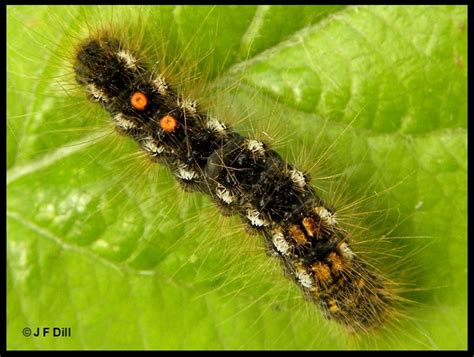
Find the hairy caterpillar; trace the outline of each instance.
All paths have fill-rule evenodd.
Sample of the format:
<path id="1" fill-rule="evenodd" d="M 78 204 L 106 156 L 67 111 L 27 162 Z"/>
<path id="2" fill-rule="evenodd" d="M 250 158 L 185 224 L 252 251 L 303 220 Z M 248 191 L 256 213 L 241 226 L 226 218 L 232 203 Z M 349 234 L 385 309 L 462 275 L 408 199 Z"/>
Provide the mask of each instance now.
<path id="1" fill-rule="evenodd" d="M 309 346 L 313 346 L 313 348 L 325 348 L 321 346 L 327 346 L 327 345 L 324 338 L 320 339 L 316 338 L 313 335 L 313 339 L 318 342 L 315 342 L 303 345 L 300 344 L 300 347 L 304 346 L 308 347 Z M 90 122 L 92 115 L 79 115 L 81 114 L 77 115 L 77 118 L 84 121 L 88 120 Z M 97 157 L 97 155 L 91 154 L 89 154 L 91 159 L 91 165 L 95 165 L 95 162 L 99 161 Z M 281 335 L 285 337 L 280 338 L 281 345 L 279 346 L 285 346 L 284 342 L 286 341 L 288 344 L 288 339 L 286 335 Z M 304 337 L 303 336 L 302 332 L 301 332 L 297 334 L 298 338 L 294 337 L 293 336 L 290 340 L 302 339 Z M 73 108 L 74 108 L 79 112 L 85 113 L 79 109 L 83 108 L 78 105 L 79 104 L 74 104 Z M 65 116 L 62 121 L 65 122 L 67 121 L 72 122 L 72 119 L 77 120 L 73 118 L 67 118 L 69 117 Z M 56 107 L 56 111 L 62 110 L 64 108 L 55 103 Z M 28 142 L 29 141 L 23 141 L 21 146 L 25 147 Z M 347 164 L 347 161 L 341 160 L 341 165 L 343 165 Z M 149 42 L 145 45 L 148 46 L 153 46 L 155 45 L 150 42 Z M 46 120 L 43 125 L 46 125 L 47 128 L 49 124 L 47 120 Z M 89 22 L 90 20 L 91 22 L 94 17 L 90 15 L 89 16 Z M 43 147 L 39 147 L 36 152 L 41 152 L 42 148 Z M 207 219 L 210 221 L 217 219 L 212 217 L 211 217 Z M 128 184 L 130 188 L 133 186 L 130 181 Z M 237 287 L 233 287 L 234 291 L 239 291 L 237 290 L 238 288 Z M 78 41 L 82 38 L 79 36 L 76 37 Z M 35 58 L 30 55 L 27 55 L 28 58 Z M 25 48 L 25 52 L 28 53 L 28 48 Z M 114 155 L 110 155 L 109 158 L 114 158 Z M 83 179 L 88 176 L 79 176 Z M 250 344 L 246 346 L 255 346 L 257 345 L 253 345 Z M 115 174 L 117 174 L 117 169 L 115 169 Z M 17 186 L 12 185 L 12 188 L 17 187 Z M 301 329 L 297 329 L 296 331 L 302 331 Z M 98 247 L 93 249 L 98 249 L 101 247 L 97 246 Z M 17 180 L 16 182 L 20 183 L 22 182 Z M 404 206 L 405 211 L 406 210 L 407 206 Z M 314 315 L 314 311 L 312 311 L 311 314 Z M 297 320 L 296 317 L 298 315 L 295 315 L 295 320 Z M 13 141 L 9 140 L 9 144 Z M 192 344 L 188 344 L 188 346 L 192 346 Z M 331 76 L 335 75 L 331 73 L 330 76 Z M 16 93 L 22 93 L 18 91 L 17 91 Z M 139 221 L 134 222 L 138 224 Z M 239 344 L 235 345 L 233 346 L 239 346 Z M 64 87 L 67 89 L 68 91 L 68 87 Z M 18 104 L 21 101 L 17 101 Z M 23 103 L 27 103 L 24 100 Z M 65 100 L 64 103 L 68 103 Z M 220 116 L 216 116 L 220 118 L 222 117 Z M 15 120 L 15 124 L 17 121 L 19 120 Z M 250 136 L 247 133 L 246 136 Z M 297 145 L 295 142 L 293 145 Z M 133 153 L 133 150 L 129 151 Z M 314 173 L 312 177 L 315 177 Z M 120 178 L 123 175 L 119 175 Z M 95 124 L 88 124 L 90 125 L 94 125 Z M 297 129 L 296 125 L 294 128 Z M 167 219 L 174 218 L 172 217 L 171 217 Z M 37 176 L 38 178 L 41 176 Z M 90 185 L 92 184 L 88 184 L 86 185 Z M 249 257 L 250 261 L 251 257 Z M 261 316 L 259 315 L 257 314 L 257 316 Z M 107 22 L 108 20 L 104 21 Z M 416 204 L 417 202 L 413 203 Z M 158 227 L 157 223 L 156 226 Z M 203 47 L 203 45 L 200 46 Z M 336 80 L 338 80 L 337 77 Z M 241 129 L 242 128 L 238 129 L 241 130 Z M 16 129 L 15 132 L 17 132 Z M 86 166 L 83 164 L 82 164 L 82 165 Z M 87 167 L 88 166 L 84 167 L 87 168 Z M 271 310 L 272 309 L 268 310 L 271 311 Z M 400 338 L 397 339 L 400 340 Z M 243 343 L 242 346 L 244 346 Z M 308 129 L 309 131 L 309 126 Z M 336 208 L 338 207 L 337 205 Z M 185 244 L 187 243 L 182 243 Z"/>
<path id="2" fill-rule="evenodd" d="M 173 85 L 161 74 L 147 68 L 139 54 L 135 54 L 121 40 L 104 33 L 101 37 L 89 39 L 79 46 L 74 67 L 77 82 L 85 88 L 90 100 L 100 103 L 111 115 L 118 131 L 134 139 L 152 160 L 165 164 L 185 190 L 195 190 L 211 196 L 215 204 L 227 214 L 240 216 L 250 229 L 262 234 L 270 255 L 278 257 L 287 274 L 300 286 L 307 297 L 317 303 L 327 316 L 354 330 L 371 328 L 382 323 L 395 298 L 385 279 L 370 270 L 368 266 L 349 246 L 348 233 L 338 226 L 336 215 L 307 182 L 307 175 L 286 162 L 263 142 L 241 136 L 226 124 L 206 113 L 193 98 L 184 98 L 173 89 Z"/>

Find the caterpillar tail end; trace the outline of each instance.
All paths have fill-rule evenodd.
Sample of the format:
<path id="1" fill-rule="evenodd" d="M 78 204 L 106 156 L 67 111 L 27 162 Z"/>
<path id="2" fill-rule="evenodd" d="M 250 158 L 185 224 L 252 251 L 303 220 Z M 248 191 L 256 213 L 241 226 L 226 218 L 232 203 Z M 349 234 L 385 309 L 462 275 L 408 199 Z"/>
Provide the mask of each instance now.
<path id="1" fill-rule="evenodd" d="M 378 328 L 386 324 L 389 317 L 393 315 L 395 302 L 397 297 L 393 284 L 386 278 L 378 273 L 357 255 L 352 255 L 350 259 L 332 251 L 327 257 L 325 263 L 318 262 L 311 267 L 314 273 L 315 285 L 306 291 L 306 295 L 320 306 L 326 318 L 336 321 L 353 333 L 367 332 Z"/>

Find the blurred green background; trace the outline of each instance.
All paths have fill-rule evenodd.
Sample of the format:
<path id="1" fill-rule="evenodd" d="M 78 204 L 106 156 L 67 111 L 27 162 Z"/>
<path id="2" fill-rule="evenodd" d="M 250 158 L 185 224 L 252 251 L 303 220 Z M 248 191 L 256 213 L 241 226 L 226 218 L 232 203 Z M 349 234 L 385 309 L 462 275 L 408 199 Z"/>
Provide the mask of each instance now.
<path id="1" fill-rule="evenodd" d="M 7 11 L 7 167 L 7 349 L 467 349 L 467 6 L 379 6 L 357 7 L 333 6 L 126 6 L 8 6 Z M 352 337 L 333 323 L 323 320 L 316 308 L 305 303 L 296 287 L 284 278 L 277 263 L 264 255 L 259 237 L 244 235 L 237 220 L 220 218 L 206 197 L 179 192 L 166 171 L 144 164 L 133 143 L 102 133 L 108 116 L 84 100 L 66 80 L 71 77 L 68 56 L 86 29 L 109 25 L 124 26 L 142 35 L 152 62 L 157 60 L 165 47 L 169 58 L 197 63 L 197 71 L 206 75 L 217 96 L 216 113 L 234 119 L 239 130 L 266 139 L 275 138 L 278 151 L 309 169 L 329 147 L 327 162 L 313 170 L 313 176 L 324 197 L 351 202 L 362 194 L 381 194 L 361 210 L 383 210 L 382 219 L 364 219 L 375 231 L 365 233 L 370 239 L 388 231 L 388 244 L 374 249 L 391 262 L 405 261 L 391 273 L 407 283 L 407 298 L 414 300 L 397 326 L 366 336 Z M 22 328 L 72 327 L 71 338 L 23 337 Z M 341 175 L 343 184 L 317 178 L 329 175 Z"/>

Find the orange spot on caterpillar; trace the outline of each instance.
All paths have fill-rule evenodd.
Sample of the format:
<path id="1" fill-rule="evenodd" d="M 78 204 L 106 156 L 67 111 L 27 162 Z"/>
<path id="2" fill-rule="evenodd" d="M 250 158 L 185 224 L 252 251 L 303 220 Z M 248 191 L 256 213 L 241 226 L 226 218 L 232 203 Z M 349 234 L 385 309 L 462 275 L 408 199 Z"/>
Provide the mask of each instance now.
<path id="1" fill-rule="evenodd" d="M 338 253 L 332 252 L 331 252 L 328 257 L 328 260 L 330 260 L 332 264 L 332 271 L 335 273 L 337 273 L 343 270 L 344 268 L 344 263 L 339 255 L 336 254 Z"/>
<path id="2" fill-rule="evenodd" d="M 314 237 L 314 236 L 318 237 L 319 233 L 319 227 L 317 227 L 313 218 L 311 217 L 305 217 L 302 222 L 305 229 L 307 233 L 310 237 Z"/>
<path id="3" fill-rule="evenodd" d="M 315 276 L 319 282 L 325 284 L 329 281 L 331 277 L 331 273 L 329 267 L 325 264 L 320 262 L 316 262 L 311 267 L 315 274 Z"/>
<path id="4" fill-rule="evenodd" d="M 177 120 L 172 116 L 168 114 L 169 115 L 167 115 L 160 119 L 160 127 L 165 131 L 169 133 L 171 133 L 175 130 L 178 125 Z"/>
<path id="5" fill-rule="evenodd" d="M 337 304 L 336 300 L 333 299 L 329 301 L 329 311 L 332 313 L 334 313 L 338 311 L 339 309 L 337 305 Z"/>
<path id="6" fill-rule="evenodd" d="M 291 225 L 289 228 L 290 233 L 293 239 L 297 244 L 302 245 L 309 243 L 303 231 L 296 225 Z"/>
<path id="7" fill-rule="evenodd" d="M 136 92 L 132 94 L 130 101 L 133 107 L 138 110 L 144 110 L 148 104 L 148 99 L 146 95 L 144 93 L 140 92 Z"/>

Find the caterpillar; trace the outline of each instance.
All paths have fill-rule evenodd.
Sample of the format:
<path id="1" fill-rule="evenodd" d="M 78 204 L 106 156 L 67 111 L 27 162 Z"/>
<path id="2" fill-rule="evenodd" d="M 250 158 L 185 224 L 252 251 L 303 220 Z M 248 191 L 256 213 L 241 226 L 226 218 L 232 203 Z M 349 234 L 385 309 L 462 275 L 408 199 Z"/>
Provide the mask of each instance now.
<path id="1" fill-rule="evenodd" d="M 309 183 L 308 175 L 287 162 L 264 142 L 240 135 L 227 124 L 212 116 L 194 99 L 181 96 L 163 75 L 147 67 L 139 53 L 135 53 L 121 40 L 108 33 L 85 40 L 79 46 L 74 65 L 75 78 L 78 84 L 82 85 L 90 100 L 99 104 L 109 113 L 118 132 L 133 139 L 151 160 L 166 166 L 184 190 L 205 193 L 225 215 L 237 215 L 246 223 L 248 231 L 261 235 L 268 254 L 278 259 L 286 275 L 296 283 L 308 299 L 316 303 L 327 317 L 335 320 L 353 331 L 370 329 L 383 323 L 396 298 L 386 278 L 372 270 L 350 247 L 349 233 L 338 225 L 336 211 L 319 197 L 316 191 Z"/>
<path id="2" fill-rule="evenodd" d="M 460 243 L 463 236 L 462 181 L 458 174 L 464 157 L 456 148 L 463 148 L 463 132 L 448 130 L 463 125 L 463 47 L 459 43 L 466 25 L 460 8 L 346 7 L 319 23 L 300 17 L 296 27 L 289 13 L 315 14 L 319 7 L 238 7 L 10 7 L 8 11 L 8 219 L 7 260 L 8 348 L 210 348 L 418 348 L 457 348 L 463 344 L 463 251 Z M 302 278 L 285 266 L 272 238 L 248 219 L 247 213 L 228 208 L 226 192 L 218 186 L 211 196 L 194 177 L 151 154 L 153 145 L 137 150 L 128 128 L 116 129 L 124 135 L 96 131 L 118 125 L 114 118 L 105 120 L 103 106 L 89 103 L 74 79 L 70 57 L 79 52 L 85 36 L 102 37 L 97 28 L 108 23 L 119 29 L 106 36 L 118 39 L 124 49 L 139 60 L 140 67 L 161 76 L 177 97 L 195 99 L 195 113 L 225 124 L 227 134 L 262 142 L 264 155 L 275 150 L 283 159 L 277 175 L 287 176 L 292 168 L 301 172 L 307 188 L 311 187 L 333 219 L 349 250 L 366 263 L 389 297 L 379 324 L 348 326 L 321 306 L 333 322 L 322 321 L 316 307 L 322 300 L 306 292 Z M 184 57 L 205 64 L 198 69 L 213 71 L 211 78 L 200 78 L 214 85 L 215 74 L 222 71 L 224 80 L 241 80 L 244 85 L 231 94 L 237 103 L 233 113 L 217 112 L 223 105 L 185 84 L 186 78 L 165 69 Z M 400 329 L 392 304 L 398 304 L 397 289 L 372 264 L 397 281 L 410 281 L 410 292 L 423 291 L 414 299 L 431 307 L 421 314 L 411 307 Z M 25 326 L 47 320 L 72 325 L 74 339 L 60 341 L 27 339 L 18 332 Z M 152 50 L 168 48 L 155 38 L 157 30 L 179 50 L 157 71 Z M 312 144 L 330 148 L 329 171 L 315 165 L 323 156 L 314 154 Z M 415 266 L 430 266 L 424 273 L 406 278 L 413 266 L 400 268 L 399 260 L 416 256 Z M 254 91 L 262 91 L 278 115 L 270 117 L 253 98 Z M 389 206 L 392 214 L 385 222 L 364 219 L 365 213 Z M 414 175 L 387 195 L 379 193 L 413 171 Z M 240 234 L 231 226 L 240 216 L 251 236 Z M 375 205 L 352 208 L 361 196 L 372 196 Z M 361 116 L 342 138 L 339 133 L 363 107 Z M 218 61 L 201 61 L 201 50 L 218 53 Z M 281 125 L 289 130 L 268 135 L 253 125 L 274 129 Z M 223 213 L 234 217 L 220 219 L 211 205 L 213 200 Z M 254 107 L 258 114 L 236 113 L 244 106 Z M 298 243 L 284 230 L 283 239 L 293 247 Z M 238 25 L 233 37 L 224 28 L 229 23 Z M 189 193 L 174 189 L 173 175 Z M 347 336 L 337 323 L 359 333 Z M 341 173 L 341 178 L 325 180 L 327 173 Z M 436 240 L 405 239 L 428 234 Z M 427 291 L 422 287 L 442 285 L 442 289 Z M 436 110 L 428 102 L 442 98 Z M 398 227 L 397 212 L 407 219 Z M 171 128 L 174 121 L 168 117 L 162 124 Z M 406 244 L 405 249 L 392 249 L 395 244 Z M 428 131 L 445 123 L 447 129 Z M 263 245 L 274 258 L 265 258 Z M 304 224 L 296 224 L 307 238 Z M 305 304 L 301 295 L 317 304 Z M 272 137 L 286 141 L 278 146 Z M 455 209 L 442 208 L 453 201 Z M 397 19 L 407 19 L 402 29 Z M 458 264 L 450 264 L 450 257 L 456 257 Z M 308 271 L 314 285 L 315 271 Z M 132 105 L 130 97 L 120 105 Z M 137 158 L 137 168 L 128 161 Z M 440 37 L 440 28 L 449 32 Z M 434 75 L 434 67 L 444 70 Z M 123 26 L 130 36 L 122 35 Z"/>

